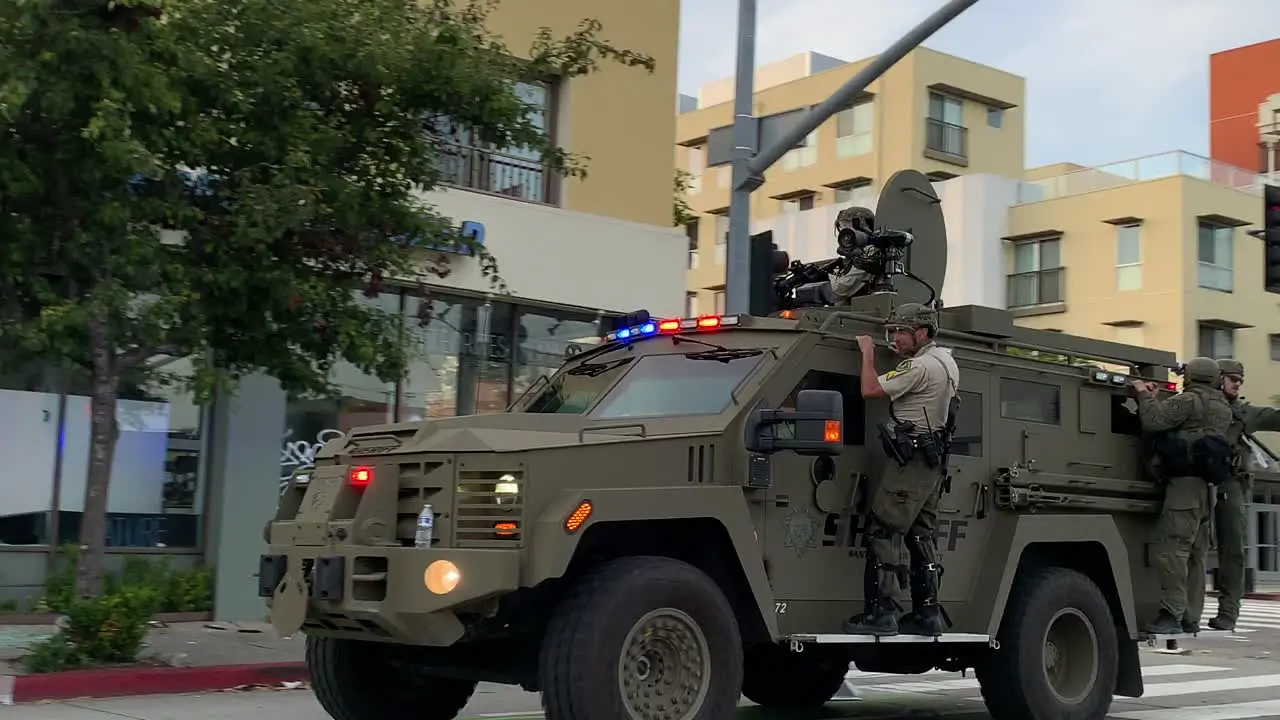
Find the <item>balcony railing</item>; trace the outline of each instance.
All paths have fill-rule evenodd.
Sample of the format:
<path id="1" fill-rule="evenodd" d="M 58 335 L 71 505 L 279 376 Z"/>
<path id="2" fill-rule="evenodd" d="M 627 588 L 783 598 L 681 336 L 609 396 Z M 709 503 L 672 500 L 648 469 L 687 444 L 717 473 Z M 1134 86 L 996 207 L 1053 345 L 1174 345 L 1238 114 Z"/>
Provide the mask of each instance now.
<path id="1" fill-rule="evenodd" d="M 488 192 L 537 203 L 553 203 L 549 190 L 551 174 L 542 162 L 475 147 L 448 143 L 439 143 L 437 160 L 442 182 L 459 187 Z"/>
<path id="2" fill-rule="evenodd" d="M 1266 177 L 1250 171 L 1204 157 L 1181 151 L 1174 151 L 1113 163 L 1103 166 L 1078 170 L 1033 181 L 1025 181 L 1019 184 L 1018 203 L 1027 203 L 1074 195 L 1141 182 L 1178 176 L 1194 178 L 1259 196 Z"/>
<path id="3" fill-rule="evenodd" d="M 967 158 L 967 128 L 962 126 L 949 123 L 933 118 L 926 118 L 926 131 L 925 148 L 929 150 L 960 158 Z"/>
<path id="4" fill-rule="evenodd" d="M 1011 309 L 1064 302 L 1064 268 L 1053 268 L 1007 275 L 1007 306 Z"/>

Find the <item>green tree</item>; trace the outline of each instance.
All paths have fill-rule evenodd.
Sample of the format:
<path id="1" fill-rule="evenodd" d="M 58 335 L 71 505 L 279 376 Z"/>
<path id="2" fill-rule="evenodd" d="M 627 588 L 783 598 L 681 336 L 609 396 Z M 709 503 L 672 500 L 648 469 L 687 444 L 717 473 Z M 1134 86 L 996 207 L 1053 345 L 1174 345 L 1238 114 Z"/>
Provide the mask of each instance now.
<path id="1" fill-rule="evenodd" d="M 602 41 L 599 22 L 586 20 L 565 38 L 543 29 L 521 59 L 486 29 L 491 0 L 10 0 L 0 5 L 0 346 L 19 357 L 54 360 L 91 378 L 91 444 L 76 591 L 93 596 L 101 589 L 107 497 L 116 438 L 116 405 L 122 378 L 158 380 L 164 358 L 189 357 L 196 371 L 190 386 L 202 398 L 249 372 L 270 372 L 291 392 L 327 392 L 332 365 L 341 359 L 387 381 L 404 375 L 407 354 L 400 319 L 361 302 L 387 281 L 414 287 L 447 270 L 425 246 L 471 250 L 497 285 L 497 263 L 427 204 L 420 193 L 441 183 L 454 128 L 466 128 L 477 145 L 536 148 L 554 172 L 584 178 L 584 161 L 546 142 L 515 86 L 589 74 L 605 61 L 653 71 L 653 58 Z"/>
<path id="2" fill-rule="evenodd" d="M 686 199 L 694 177 L 687 171 L 676 168 L 674 181 L 673 226 L 684 226 L 696 219 L 697 215 L 693 212 Z"/>

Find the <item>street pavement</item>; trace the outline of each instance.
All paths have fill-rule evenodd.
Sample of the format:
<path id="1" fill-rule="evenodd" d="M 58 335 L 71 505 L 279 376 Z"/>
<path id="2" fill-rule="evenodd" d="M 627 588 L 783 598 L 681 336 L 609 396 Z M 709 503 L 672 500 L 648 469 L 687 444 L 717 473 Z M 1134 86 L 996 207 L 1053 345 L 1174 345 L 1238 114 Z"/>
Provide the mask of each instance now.
<path id="1" fill-rule="evenodd" d="M 1247 720 L 1280 717 L 1280 602 L 1246 601 L 1237 632 L 1179 639 L 1177 651 L 1167 651 L 1163 642 L 1140 650 L 1145 682 L 1145 696 L 1139 699 L 1117 698 L 1108 717 L 1117 720 Z M 274 720 L 328 720 L 307 690 L 218 692 L 214 694 L 131 698 L 0 707 L 0 720 L 241 720 L 245 717 L 270 717 Z M 746 705 L 739 711 L 737 720 L 783 720 L 853 718 L 877 720 L 900 718 L 947 718 L 953 720 L 977 720 L 988 718 L 973 674 L 933 672 L 910 677 L 850 671 L 844 690 L 821 712 L 802 716 L 772 712 Z M 467 720 L 540 720 L 538 695 L 503 686 L 482 685 L 465 712 Z M 1212 615 L 1217 603 L 1211 597 L 1206 604 L 1206 618 Z"/>

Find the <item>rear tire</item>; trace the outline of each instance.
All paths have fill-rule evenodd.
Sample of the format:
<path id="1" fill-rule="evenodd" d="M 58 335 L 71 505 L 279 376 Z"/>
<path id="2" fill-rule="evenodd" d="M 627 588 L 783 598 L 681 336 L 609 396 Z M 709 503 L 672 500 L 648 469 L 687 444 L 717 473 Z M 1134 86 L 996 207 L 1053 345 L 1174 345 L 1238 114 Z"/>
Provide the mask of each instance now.
<path id="1" fill-rule="evenodd" d="M 353 640 L 306 636 L 306 661 L 313 691 L 322 708 L 335 720 L 452 720 L 458 716 L 474 693 L 477 682 L 435 677 L 419 672 L 410 662 L 400 662 L 398 646 Z"/>
<path id="2" fill-rule="evenodd" d="M 1000 645 L 976 669 L 985 703 L 994 720 L 1091 720 L 1107 716 L 1118 680 L 1118 645 L 1116 625 L 1105 596 L 1091 579 L 1076 570 L 1052 567 L 1036 569 L 1019 578 L 1010 597 L 998 638 Z"/>
<path id="3" fill-rule="evenodd" d="M 763 644 L 750 648 L 746 653 L 742 692 L 749 700 L 763 707 L 793 710 L 815 709 L 824 705 L 841 689 L 849 669 L 848 663 L 819 660 L 787 651 L 784 647 L 774 644 Z"/>
<path id="4" fill-rule="evenodd" d="M 697 567 L 664 557 L 628 557 L 608 562 L 578 581 L 552 617 L 542 644 L 539 668 L 542 703 L 547 717 L 559 720 L 601 720 L 617 718 L 699 720 L 721 720 L 732 715 L 739 699 L 742 680 L 742 647 L 734 611 L 717 585 Z"/>

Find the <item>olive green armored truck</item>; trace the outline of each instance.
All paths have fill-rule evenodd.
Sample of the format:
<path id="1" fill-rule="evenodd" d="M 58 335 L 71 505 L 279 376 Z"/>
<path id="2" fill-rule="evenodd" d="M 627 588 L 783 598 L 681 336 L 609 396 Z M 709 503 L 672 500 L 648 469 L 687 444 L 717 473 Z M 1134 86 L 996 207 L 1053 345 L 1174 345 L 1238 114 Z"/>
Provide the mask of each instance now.
<path id="1" fill-rule="evenodd" d="M 808 308 L 796 299 L 812 292 L 775 278 L 784 305 L 770 317 L 748 315 L 663 319 L 640 314 L 533 387 L 506 412 L 361 428 L 324 446 L 313 467 L 294 475 L 267 530 L 269 548 L 261 561 L 260 589 L 279 633 L 304 632 L 315 694 L 335 720 L 442 720 L 457 717 L 481 680 L 539 691 L 551 720 L 715 720 L 732 717 L 742 698 L 777 709 L 815 707 L 831 700 L 849 669 L 906 674 L 974 668 L 992 716 L 1001 720 L 1079 720 L 1104 717 L 1114 695 L 1141 697 L 1140 628 L 1158 612 L 1158 581 L 1149 554 L 1162 490 L 1144 471 L 1131 379 L 1168 381 L 1172 354 L 1017 326 L 1005 310 L 968 306 L 942 309 L 938 339 L 960 367 L 959 406 L 935 534 L 943 568 L 939 598 L 950 625 L 940 637 L 843 635 L 842 621 L 861 610 L 866 503 L 886 458 L 875 428 L 887 418 L 887 401 L 861 398 L 857 335 L 877 337 L 875 364 L 882 373 L 898 363 L 884 343 L 883 321 L 896 304 L 927 301 L 944 285 L 946 243 L 936 196 L 922 174 L 904 170 L 884 188 L 875 223 L 896 232 L 863 244 L 886 252 L 847 264 L 867 269 L 875 291 Z"/>

